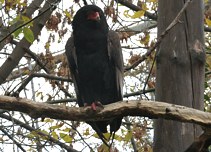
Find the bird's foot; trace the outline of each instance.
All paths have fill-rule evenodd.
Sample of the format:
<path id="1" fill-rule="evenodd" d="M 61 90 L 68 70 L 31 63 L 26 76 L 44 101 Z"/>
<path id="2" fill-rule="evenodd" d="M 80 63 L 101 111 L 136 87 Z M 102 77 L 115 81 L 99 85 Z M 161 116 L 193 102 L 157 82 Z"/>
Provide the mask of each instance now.
<path id="1" fill-rule="evenodd" d="M 104 108 L 102 104 L 98 101 L 96 101 L 92 103 L 91 106 L 92 110 L 95 111 L 97 110 L 97 106 L 101 108 Z"/>
<path id="2" fill-rule="evenodd" d="M 96 101 L 94 102 L 90 105 L 86 103 L 84 103 L 84 107 L 88 107 L 91 106 L 91 108 L 93 111 L 97 111 L 97 107 L 101 108 L 102 110 L 104 108 L 102 104 L 100 103 L 102 102 Z"/>

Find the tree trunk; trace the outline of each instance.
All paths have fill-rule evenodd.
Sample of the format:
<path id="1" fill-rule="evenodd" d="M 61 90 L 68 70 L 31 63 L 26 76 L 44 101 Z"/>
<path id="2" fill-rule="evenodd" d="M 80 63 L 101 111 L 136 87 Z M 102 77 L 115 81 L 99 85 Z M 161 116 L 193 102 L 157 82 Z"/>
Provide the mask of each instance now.
<path id="1" fill-rule="evenodd" d="M 156 101 L 165 101 L 169 103 L 178 104 L 203 110 L 204 77 L 204 68 L 205 58 L 204 43 L 203 20 L 203 1 L 199 0 L 193 0 L 185 11 L 180 19 L 180 21 L 166 36 L 163 40 L 158 49 L 157 57 L 156 64 L 157 62 L 156 83 Z M 153 150 L 155 152 L 183 152 L 194 140 L 201 132 L 201 130 L 198 126 L 186 123 L 157 119 L 159 120 L 155 120 L 154 145 Z M 158 36 L 161 34 L 177 15 L 184 5 L 185 0 L 158 0 Z"/>

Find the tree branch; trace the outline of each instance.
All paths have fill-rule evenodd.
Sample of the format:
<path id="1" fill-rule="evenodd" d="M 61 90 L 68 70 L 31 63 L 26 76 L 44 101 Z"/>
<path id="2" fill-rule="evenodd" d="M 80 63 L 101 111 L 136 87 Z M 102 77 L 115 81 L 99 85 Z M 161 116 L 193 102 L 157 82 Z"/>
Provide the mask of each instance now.
<path id="1" fill-rule="evenodd" d="M 133 4 L 127 0 L 115 0 L 116 2 L 121 4 L 131 9 L 131 10 L 138 11 L 142 10 L 142 8 Z M 151 19 L 156 20 L 157 20 L 157 15 L 151 13 L 147 11 L 146 10 L 144 15 Z"/>
<path id="2" fill-rule="evenodd" d="M 15 140 L 13 136 L 11 136 L 6 130 L 5 131 L 1 125 L 0 129 L 4 134 L 8 136 L 8 138 L 12 140 L 22 152 L 26 152 L 26 151 L 19 142 Z"/>
<path id="3" fill-rule="evenodd" d="M 3 64 L 0 68 L 0 84 L 1 84 L 5 81 L 8 76 L 17 65 L 21 59 L 24 55 L 26 50 L 32 45 L 30 44 L 32 43 L 28 42 L 24 37 L 16 46 L 12 53 L 8 58 Z M 31 29 L 33 32 L 35 39 L 37 38 L 40 32 L 44 26 L 46 22 L 49 18 L 52 12 L 52 10 L 47 8 L 49 8 L 53 7 L 48 5 L 51 4 L 55 4 L 53 3 L 58 1 L 56 0 L 50 0 L 46 2 L 43 7 L 40 11 L 40 13 L 47 10 L 47 9 L 50 10 L 46 12 L 41 16 L 39 16 L 35 21 L 34 19 L 33 25 L 31 28 Z M 8 70 L 5 70 L 6 69 Z"/>
<path id="4" fill-rule="evenodd" d="M 104 106 L 104 109 L 98 109 L 97 112 L 92 111 L 90 107 L 83 108 L 69 107 L 65 107 L 57 105 L 52 105 L 44 103 L 38 102 L 34 102 L 30 100 L 26 99 L 12 97 L 6 96 L 0 96 L 0 108 L 5 110 L 16 111 L 22 112 L 27 114 L 33 118 L 43 118 L 47 117 L 55 119 L 65 120 L 80 121 L 86 121 L 103 120 L 110 119 L 117 116 L 142 116 L 152 118 L 159 118 L 175 120 L 177 121 L 193 123 L 208 127 L 211 127 L 211 114 L 206 112 L 183 106 L 175 105 L 162 102 L 148 101 L 143 100 L 139 101 L 124 101 L 111 104 Z"/>
<path id="5" fill-rule="evenodd" d="M 150 48 L 149 49 L 145 54 L 140 57 L 137 61 L 128 67 L 125 68 L 125 72 L 126 71 L 130 70 L 136 67 L 137 66 L 149 56 L 155 49 L 156 48 L 159 46 L 163 39 L 176 24 L 179 23 L 179 20 L 181 16 L 186 9 L 189 5 L 191 2 L 191 0 L 188 0 L 180 11 L 174 19 L 166 29 L 165 31 L 161 33 L 161 34 L 158 38 L 157 42 Z"/>
<path id="6" fill-rule="evenodd" d="M 0 114 L 0 117 L 8 120 L 13 122 L 18 125 L 30 131 L 37 131 L 35 132 L 41 136 L 46 137 L 48 140 L 49 141 L 54 143 L 58 145 L 62 148 L 66 150 L 68 151 L 66 152 L 78 152 L 78 151 L 74 149 L 70 146 L 69 146 L 64 143 L 63 143 L 47 134 L 41 131 L 37 130 L 29 125 L 18 120 L 14 118 L 4 114 Z"/>

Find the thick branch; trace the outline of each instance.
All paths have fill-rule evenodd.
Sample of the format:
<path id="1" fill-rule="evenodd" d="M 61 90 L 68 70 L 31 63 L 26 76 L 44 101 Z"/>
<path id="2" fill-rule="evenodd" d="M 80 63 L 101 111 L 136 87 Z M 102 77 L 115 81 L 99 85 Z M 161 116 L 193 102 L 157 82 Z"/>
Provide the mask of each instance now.
<path id="1" fill-rule="evenodd" d="M 108 105 L 104 106 L 104 109 L 101 109 L 97 112 L 93 112 L 89 107 L 83 108 L 69 107 L 65 107 L 56 105 L 52 105 L 44 103 L 34 102 L 30 100 L 6 96 L 0 96 L 0 108 L 3 109 L 13 111 L 19 111 L 25 113 L 29 115 L 33 118 L 37 118 L 41 117 L 43 118 L 47 117 L 55 119 L 65 120 L 82 121 L 88 121 L 108 119 L 118 116 L 142 116 L 152 118 L 158 118 L 169 119 L 184 122 L 194 123 L 208 127 L 211 127 L 211 114 L 206 112 L 182 106 L 170 104 L 162 102 L 147 101 L 143 100 L 139 101 L 126 101 L 115 103 Z"/>

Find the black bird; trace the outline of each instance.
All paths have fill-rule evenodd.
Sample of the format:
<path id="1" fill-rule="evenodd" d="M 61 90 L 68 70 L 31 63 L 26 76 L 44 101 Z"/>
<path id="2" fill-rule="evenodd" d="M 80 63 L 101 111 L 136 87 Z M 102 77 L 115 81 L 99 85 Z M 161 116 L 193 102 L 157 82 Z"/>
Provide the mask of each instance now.
<path id="1" fill-rule="evenodd" d="M 109 30 L 107 22 L 103 12 L 98 6 L 92 5 L 87 5 L 78 10 L 78 11 L 74 17 L 72 24 L 73 31 L 72 35 L 67 42 L 66 47 L 66 54 L 69 64 L 71 73 L 75 88 L 78 103 L 80 107 L 87 106 L 92 106 L 92 110 L 96 110 L 96 105 L 100 103 L 104 105 L 120 101 L 123 99 L 122 89 L 123 85 L 123 60 L 119 37 L 117 33 L 113 31 Z M 115 133 L 119 129 L 121 125 L 122 117 L 118 117 L 111 120 L 102 121 L 88 122 L 97 133 L 99 135 L 107 132 L 107 126 L 110 125 L 110 133 Z"/>

